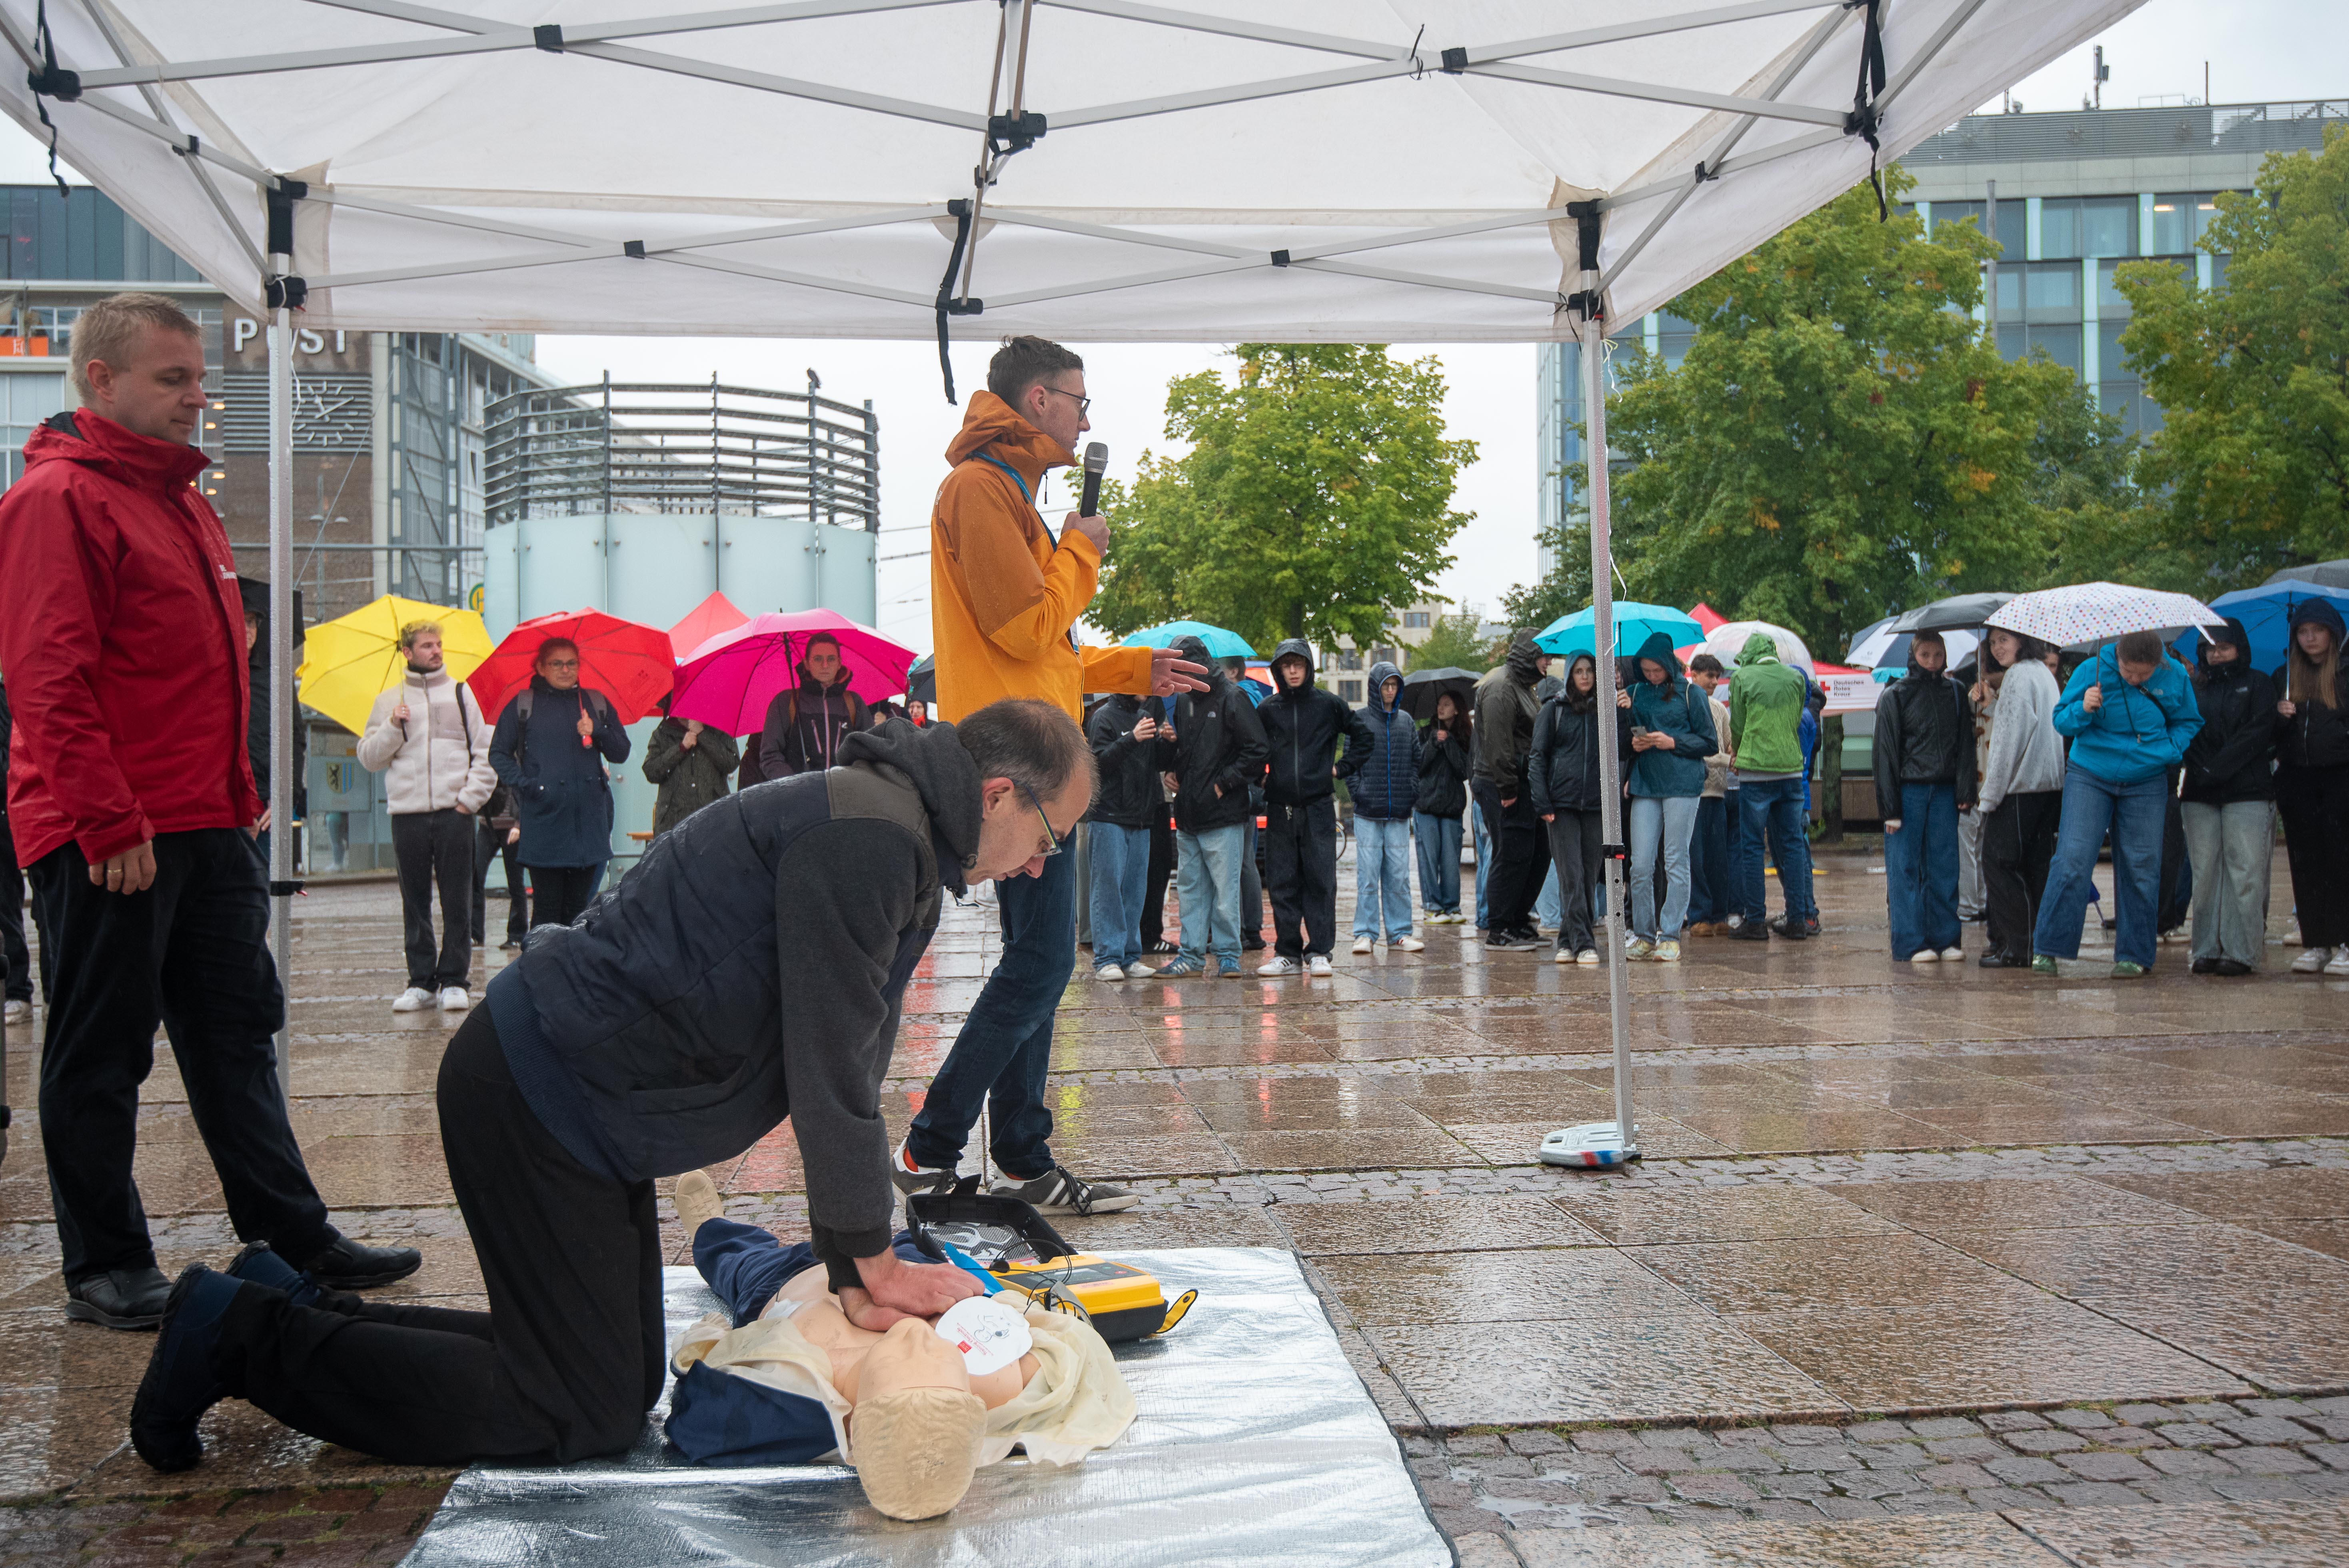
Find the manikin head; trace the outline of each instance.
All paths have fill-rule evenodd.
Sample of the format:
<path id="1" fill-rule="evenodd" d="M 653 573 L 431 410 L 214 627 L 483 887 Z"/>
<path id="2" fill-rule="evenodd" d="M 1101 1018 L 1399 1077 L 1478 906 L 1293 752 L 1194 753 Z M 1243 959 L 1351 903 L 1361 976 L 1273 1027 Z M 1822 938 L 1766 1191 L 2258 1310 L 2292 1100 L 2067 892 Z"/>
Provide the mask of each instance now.
<path id="1" fill-rule="evenodd" d="M 924 1320 L 907 1317 L 895 1324 L 866 1354 L 858 1370 L 858 1398 L 849 1420 L 850 1447 L 857 1476 L 872 1506 L 892 1518 L 914 1522 L 945 1513 L 959 1503 L 971 1483 L 986 1428 L 987 1408 L 971 1390 L 969 1375 L 959 1352 Z"/>
<path id="2" fill-rule="evenodd" d="M 1040 337 L 1026 335 L 1009 337 L 989 364 L 988 388 L 1030 424 L 1073 454 L 1078 438 L 1091 428 L 1082 359 L 1065 348 Z"/>
<path id="3" fill-rule="evenodd" d="M 204 387 L 204 349 L 200 328 L 172 300 L 149 292 L 111 295 L 83 313 L 74 324 L 69 362 L 71 380 L 85 407 L 137 435 L 182 445 L 193 444 L 208 398 Z"/>
<path id="4" fill-rule="evenodd" d="M 428 672 L 440 670 L 443 665 L 442 629 L 438 624 L 429 621 L 417 621 L 407 624 L 400 629 L 399 646 L 409 665 L 415 669 Z"/>
<path id="5" fill-rule="evenodd" d="M 575 643 L 567 638 L 553 637 L 541 644 L 535 663 L 535 671 L 554 689 L 565 691 L 576 688 L 580 683 L 580 655 Z"/>
<path id="6" fill-rule="evenodd" d="M 1947 668 L 1947 651 L 1944 640 L 1939 633 L 1928 631 L 1916 634 L 1912 639 L 1909 662 L 1917 668 L 1931 675 L 1940 675 Z"/>
<path id="7" fill-rule="evenodd" d="M 1041 874 L 1046 858 L 1070 850 L 1068 840 L 1092 804 L 1098 765 L 1081 732 L 1062 709 L 1040 700 L 1013 698 L 993 703 L 963 718 L 955 730 L 978 768 L 981 782 L 981 831 L 975 862 L 964 872 L 967 882 Z"/>
<path id="8" fill-rule="evenodd" d="M 810 637 L 802 664 L 807 674 L 820 686 L 828 686 L 841 677 L 843 660 L 837 638 L 828 633 L 817 632 Z"/>

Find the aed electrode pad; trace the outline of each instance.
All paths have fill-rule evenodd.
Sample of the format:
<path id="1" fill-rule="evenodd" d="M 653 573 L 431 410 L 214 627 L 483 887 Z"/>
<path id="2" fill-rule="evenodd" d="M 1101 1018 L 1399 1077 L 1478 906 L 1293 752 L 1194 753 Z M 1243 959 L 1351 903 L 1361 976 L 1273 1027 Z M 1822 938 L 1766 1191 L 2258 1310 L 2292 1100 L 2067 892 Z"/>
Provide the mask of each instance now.
<path id="1" fill-rule="evenodd" d="M 971 1376 L 983 1376 L 1014 1364 L 1032 1348 L 1033 1337 L 1020 1310 L 990 1297 L 969 1297 L 956 1302 L 935 1324 L 936 1334 L 958 1349 Z"/>

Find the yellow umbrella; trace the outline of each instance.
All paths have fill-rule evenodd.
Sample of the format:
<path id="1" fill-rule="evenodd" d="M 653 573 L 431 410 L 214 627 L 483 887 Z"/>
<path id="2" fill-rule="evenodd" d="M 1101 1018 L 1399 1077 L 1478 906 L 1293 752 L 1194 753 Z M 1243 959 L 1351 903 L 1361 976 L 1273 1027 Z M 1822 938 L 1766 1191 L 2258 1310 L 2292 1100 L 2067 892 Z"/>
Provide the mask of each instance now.
<path id="1" fill-rule="evenodd" d="M 376 696 L 398 683 L 406 668 L 398 645 L 399 628 L 417 620 L 429 620 L 441 626 L 445 665 L 453 679 L 462 681 L 491 655 L 493 646 L 480 614 L 388 594 L 345 616 L 307 629 L 304 661 L 296 671 L 300 700 L 355 733 L 363 732 Z"/>

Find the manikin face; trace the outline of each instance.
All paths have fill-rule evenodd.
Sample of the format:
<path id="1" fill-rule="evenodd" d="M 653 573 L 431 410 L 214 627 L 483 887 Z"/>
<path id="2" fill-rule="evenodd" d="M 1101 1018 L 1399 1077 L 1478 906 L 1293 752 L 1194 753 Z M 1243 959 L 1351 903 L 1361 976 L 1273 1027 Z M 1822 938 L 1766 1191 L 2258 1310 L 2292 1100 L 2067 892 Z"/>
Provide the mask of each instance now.
<path id="1" fill-rule="evenodd" d="M 965 872 L 968 881 L 1040 875 L 1055 841 L 1062 847 L 1061 852 L 1074 852 L 1067 841 L 1091 805 L 1091 778 L 1081 769 L 1055 799 L 1041 803 L 1041 814 L 1025 789 L 1008 778 L 988 779 L 982 786 L 982 830 L 976 864 Z"/>
<path id="2" fill-rule="evenodd" d="M 808 673 L 821 685 L 828 686 L 833 683 L 843 666 L 843 660 L 837 645 L 828 641 L 811 644 L 803 662 Z"/>
<path id="3" fill-rule="evenodd" d="M 2330 629 L 2313 621 L 2304 621 L 2295 629 L 2294 637 L 2298 648 L 2310 661 L 2320 661 L 2333 651 L 2333 637 Z"/>
<path id="4" fill-rule="evenodd" d="M 857 1370 L 857 1400 L 860 1404 L 912 1388 L 940 1388 L 967 1393 L 970 1391 L 970 1377 L 961 1355 L 930 1323 L 917 1318 L 905 1318 L 891 1326 L 865 1355 Z"/>
<path id="5" fill-rule="evenodd" d="M 408 663 L 419 669 L 429 671 L 441 669 L 444 660 L 441 634 L 434 630 L 418 633 L 408 651 Z"/>
<path id="6" fill-rule="evenodd" d="M 1069 370 L 1057 373 L 1030 387 L 1022 396 L 1019 411 L 1036 428 L 1072 452 L 1076 449 L 1078 438 L 1092 428 L 1084 411 L 1085 384 L 1082 371 Z"/>
<path id="7" fill-rule="evenodd" d="M 138 435 L 183 445 L 191 443 L 209 398 L 203 386 L 203 348 L 200 337 L 150 325 L 119 367 L 93 358 L 86 366 L 93 410 Z"/>
<path id="8" fill-rule="evenodd" d="M 559 645 L 543 651 L 537 662 L 536 670 L 554 690 L 570 690 L 578 686 L 580 679 L 580 656 L 575 647 L 566 645 Z"/>
<path id="9" fill-rule="evenodd" d="M 1940 639 L 1920 636 L 1912 643 L 1911 655 L 1913 662 L 1921 669 L 1933 674 L 1939 674 L 1946 667 L 1947 655 L 1945 646 Z"/>

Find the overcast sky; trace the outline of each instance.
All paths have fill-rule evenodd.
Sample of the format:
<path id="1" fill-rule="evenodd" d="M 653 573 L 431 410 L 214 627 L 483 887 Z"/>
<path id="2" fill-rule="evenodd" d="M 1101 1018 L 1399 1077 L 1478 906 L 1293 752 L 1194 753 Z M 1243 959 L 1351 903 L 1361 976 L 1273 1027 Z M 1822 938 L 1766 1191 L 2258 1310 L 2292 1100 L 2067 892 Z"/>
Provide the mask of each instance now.
<path id="1" fill-rule="evenodd" d="M 727 381 L 786 388 L 802 385 L 811 366 L 823 377 L 825 394 L 855 402 L 872 398 L 879 417 L 883 451 L 884 556 L 914 557 L 923 547 L 929 500 L 943 472 L 942 452 L 961 416 L 943 400 L 934 345 L 622 337 L 541 337 L 539 360 L 558 377 L 688 381 L 717 372 Z M 2349 93 L 2349 0 L 2152 0 L 2101 36 L 2112 75 L 2103 96 L 2107 108 L 2202 94 L 2206 59 L 2212 99 L 2220 103 L 2340 97 Z M 1480 459 L 1463 474 L 1455 505 L 1478 515 L 1454 541 L 1455 564 L 1440 584 L 1445 595 L 1494 611 L 1502 592 L 1534 574 L 1533 522 L 1538 467 L 1534 449 L 1534 348 L 1483 346 L 1397 348 L 1396 354 L 1438 353 L 1450 385 L 1445 411 L 1454 433 L 1477 441 Z M 1143 449 L 1163 449 L 1164 387 L 1172 377 L 1230 360 L 1216 346 L 1084 345 L 1095 437 L 1111 445 L 1112 473 L 1129 474 Z M 911 558 L 884 561 L 879 570 L 880 616 L 885 630 L 927 648 L 926 562 Z M 2033 111 L 2075 108 L 2091 87 L 2088 45 L 2014 87 L 2013 91 Z M 43 179 L 41 149 L 11 124 L 0 123 L 0 181 Z M 991 337 L 956 347 L 957 381 L 965 393 L 981 384 Z"/>

